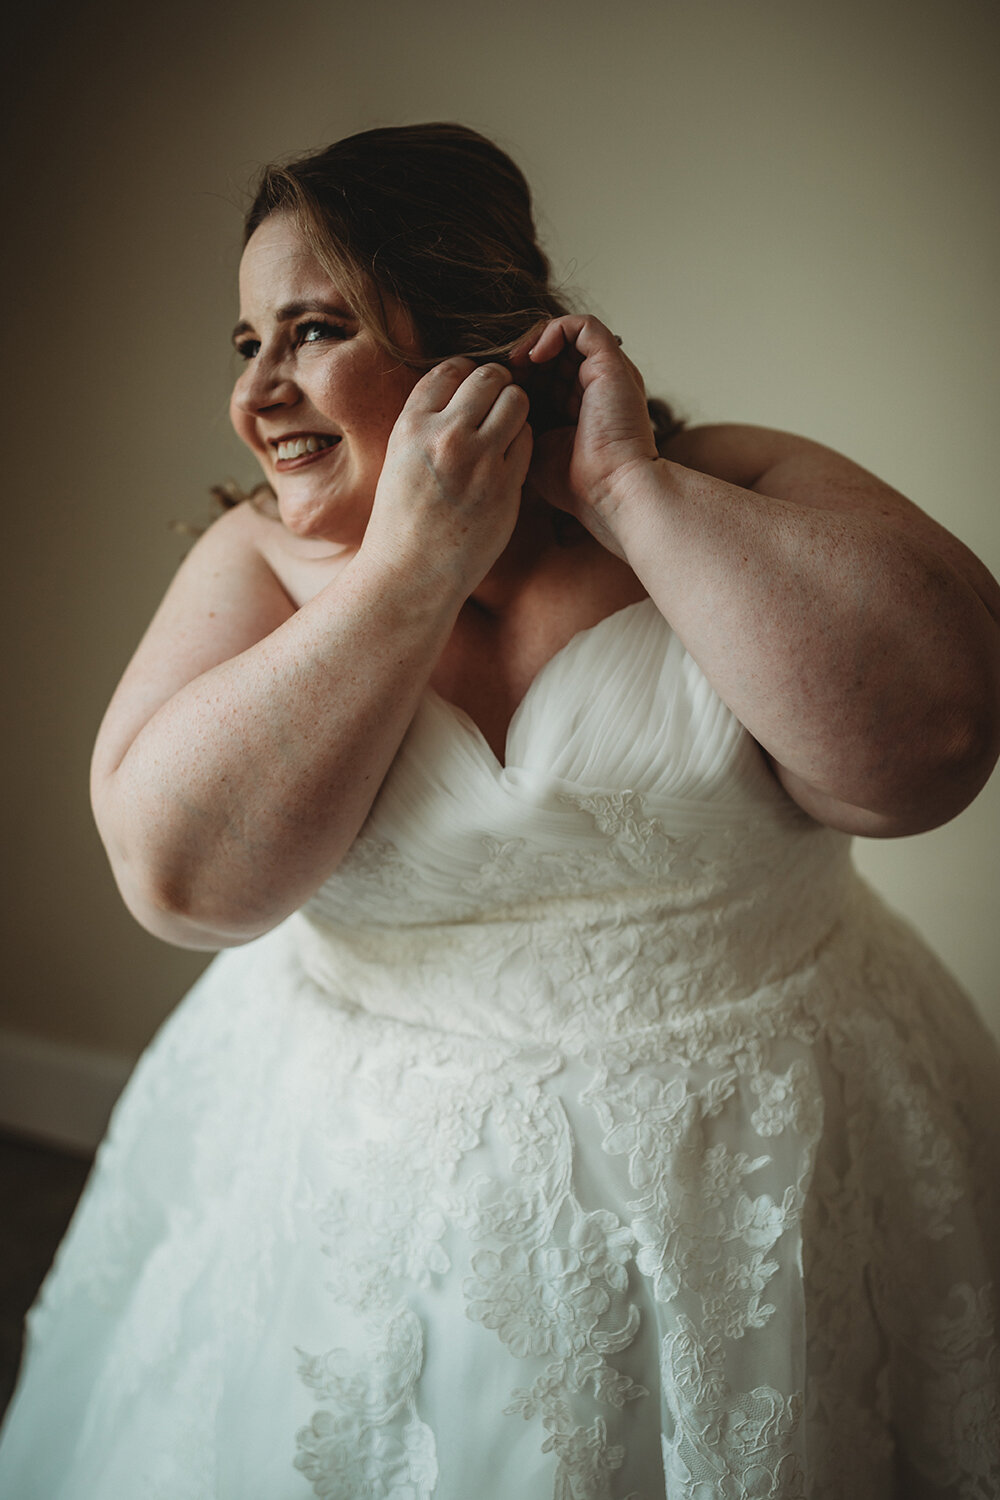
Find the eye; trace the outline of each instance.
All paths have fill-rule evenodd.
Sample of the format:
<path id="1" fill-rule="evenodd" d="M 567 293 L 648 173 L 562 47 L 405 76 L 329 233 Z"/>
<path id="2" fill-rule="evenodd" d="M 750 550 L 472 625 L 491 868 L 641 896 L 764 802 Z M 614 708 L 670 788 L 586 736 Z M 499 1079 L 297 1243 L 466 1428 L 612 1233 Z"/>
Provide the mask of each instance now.
<path id="1" fill-rule="evenodd" d="M 341 341 L 350 337 L 350 330 L 343 325 L 321 320 L 311 320 L 297 325 L 295 330 L 296 344 L 301 345 L 317 343 L 330 340 Z"/>
<path id="2" fill-rule="evenodd" d="M 243 338 L 236 341 L 234 345 L 236 351 L 242 360 L 248 361 L 256 356 L 260 348 L 260 341 L 250 338 Z"/>

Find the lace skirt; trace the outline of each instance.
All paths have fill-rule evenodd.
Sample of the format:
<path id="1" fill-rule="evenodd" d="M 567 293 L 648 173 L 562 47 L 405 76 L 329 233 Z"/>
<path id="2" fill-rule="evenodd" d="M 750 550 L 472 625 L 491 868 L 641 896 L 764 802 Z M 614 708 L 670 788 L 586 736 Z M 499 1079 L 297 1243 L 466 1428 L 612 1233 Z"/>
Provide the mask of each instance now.
<path id="1" fill-rule="evenodd" d="M 995 1056 L 960 995 L 903 930 L 880 919 L 873 931 L 785 988 L 568 1051 L 434 1031 L 333 1000 L 301 967 L 291 926 L 217 960 L 139 1064 L 30 1325 L 29 1353 L 0 1454 L 0 1493 L 14 1500 L 305 1500 L 309 1499 L 465 1500 L 477 1494 L 521 1500 L 759 1500 L 987 1499 L 1000 1493 L 996 1229 Z"/>

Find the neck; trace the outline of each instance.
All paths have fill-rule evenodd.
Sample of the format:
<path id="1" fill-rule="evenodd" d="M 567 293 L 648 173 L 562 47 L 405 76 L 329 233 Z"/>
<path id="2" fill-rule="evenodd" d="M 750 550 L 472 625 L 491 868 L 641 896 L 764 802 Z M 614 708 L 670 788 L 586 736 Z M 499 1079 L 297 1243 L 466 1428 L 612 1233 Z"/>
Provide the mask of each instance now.
<path id="1" fill-rule="evenodd" d="M 533 491 L 525 488 L 517 522 L 507 546 L 472 595 L 473 602 L 487 611 L 498 613 L 503 611 L 522 591 L 530 581 L 546 571 L 567 549 L 591 542 L 587 532 L 574 518 L 551 507 Z"/>

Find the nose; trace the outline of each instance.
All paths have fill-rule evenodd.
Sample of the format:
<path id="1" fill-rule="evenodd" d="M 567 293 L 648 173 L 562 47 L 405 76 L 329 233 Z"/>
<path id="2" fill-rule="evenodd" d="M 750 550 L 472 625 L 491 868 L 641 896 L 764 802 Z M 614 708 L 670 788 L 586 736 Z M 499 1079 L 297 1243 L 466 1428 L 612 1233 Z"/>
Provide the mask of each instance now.
<path id="1" fill-rule="evenodd" d="M 268 358 L 260 353 L 249 362 L 236 381 L 233 392 L 233 405 L 248 414 L 256 414 L 274 407 L 285 407 L 293 404 L 298 397 L 298 389 L 279 362 Z"/>

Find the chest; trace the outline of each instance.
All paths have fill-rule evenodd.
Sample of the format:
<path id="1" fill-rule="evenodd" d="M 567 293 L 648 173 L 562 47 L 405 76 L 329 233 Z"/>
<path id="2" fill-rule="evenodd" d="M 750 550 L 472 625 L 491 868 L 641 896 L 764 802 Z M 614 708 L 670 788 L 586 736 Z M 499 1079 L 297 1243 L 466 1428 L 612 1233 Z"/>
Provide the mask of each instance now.
<path id="1" fill-rule="evenodd" d="M 511 719 L 536 675 L 575 635 L 645 596 L 645 589 L 625 562 L 609 553 L 579 528 L 570 546 L 553 544 L 551 529 L 529 519 L 519 527 L 510 548 L 459 612 L 452 635 L 430 673 L 429 684 L 439 695 L 470 715 L 501 762 Z M 264 526 L 262 552 L 294 603 L 299 607 L 337 577 L 349 555 L 339 548 L 292 539 L 277 525 Z"/>
<path id="2" fill-rule="evenodd" d="M 573 576 L 562 576 L 560 569 L 533 579 L 500 608 L 492 608 L 474 596 L 463 606 L 453 632 L 430 677 L 430 686 L 441 696 L 463 710 L 476 723 L 499 760 L 503 762 L 508 729 L 515 712 L 538 673 L 575 636 L 625 606 L 644 597 L 645 591 L 630 569 L 606 553 L 607 563 Z"/>

